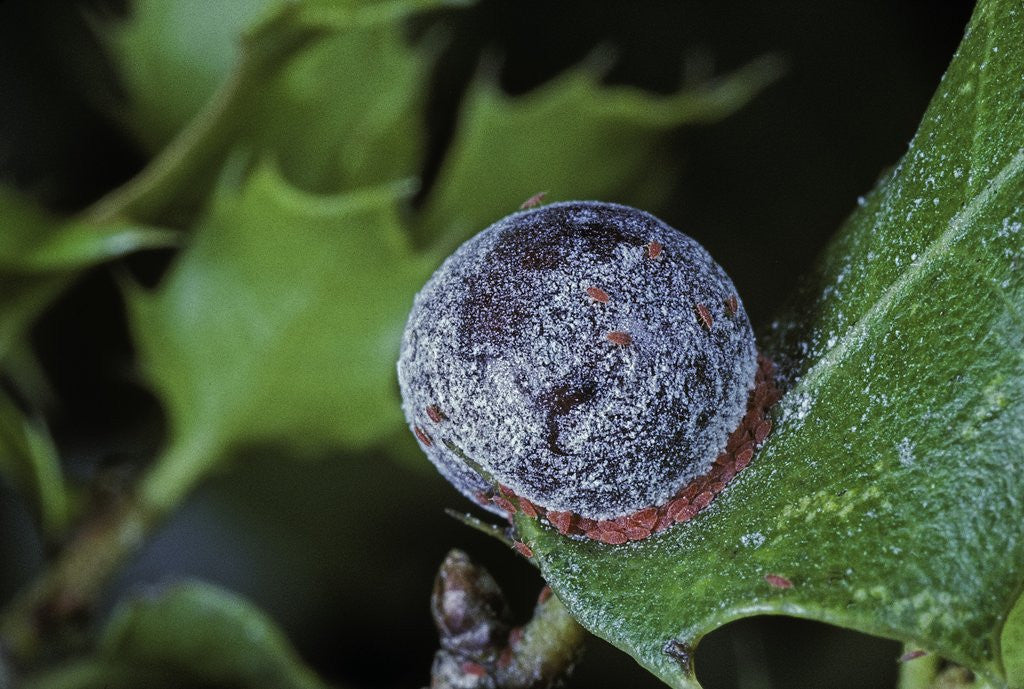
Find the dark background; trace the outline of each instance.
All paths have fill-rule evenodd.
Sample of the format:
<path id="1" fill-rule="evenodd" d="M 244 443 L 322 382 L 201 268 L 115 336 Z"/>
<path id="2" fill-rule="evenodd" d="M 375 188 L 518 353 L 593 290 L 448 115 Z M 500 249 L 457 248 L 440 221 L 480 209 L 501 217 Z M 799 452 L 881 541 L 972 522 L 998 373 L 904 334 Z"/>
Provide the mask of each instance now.
<path id="1" fill-rule="evenodd" d="M 435 74 L 429 121 L 434 150 L 424 174 L 428 184 L 452 129 L 458 98 L 482 54 L 505 56 L 501 83 L 513 94 L 531 89 L 605 44 L 617 55 L 608 79 L 669 93 L 686 78 L 682 65 L 706 63 L 718 74 L 769 51 L 787 59 L 788 74 L 738 114 L 716 125 L 682 130 L 671 143 L 686 166 L 665 219 L 701 241 L 731 274 L 756 324 L 763 328 L 861 195 L 901 155 L 962 34 L 973 3 L 916 0 L 747 2 L 483 2 L 469 10 L 438 13 L 409 32 L 412 40 L 438 22 L 448 25 L 453 39 Z M 410 442 L 387 457 L 359 454 L 279 467 L 273 448 L 253 447 L 244 470 L 217 476 L 189 499 L 123 573 L 105 604 L 109 606 L 118 591 L 188 575 L 204 578 L 253 597 L 282 625 L 305 658 L 328 678 L 353 687 L 405 687 L 425 685 L 436 639 L 427 608 L 434 572 L 449 547 L 461 547 L 493 572 L 521 616 L 526 617 L 541 583 L 536 571 L 501 545 L 445 517 L 443 507 L 467 508 L 460 496 L 439 478 Z M 71 3 L 0 1 L 0 181 L 26 189 L 55 210 L 74 211 L 136 173 L 146 157 L 117 126 L 91 107 L 90 89 L 118 89 L 78 7 Z M 96 270 L 57 304 L 34 329 L 33 341 L 54 387 L 49 420 L 72 477 L 118 483 L 160 445 L 163 421 L 158 403 L 131 378 L 132 355 L 118 292 L 108 272 Z M 696 659 L 704 687 L 893 687 L 899 645 L 814 623 L 782 618 L 757 618 L 730 625 L 706 638 Z M 39 565 L 43 553 L 26 512 L 6 486 L 0 483 L 0 601 L 6 601 Z M 627 656 L 595 640 L 569 686 L 662 686 Z M 158 253 L 133 257 L 127 267 L 148 282 L 157 281 L 171 255 Z M 107 10 L 125 11 L 118 3 L 102 3 Z"/>

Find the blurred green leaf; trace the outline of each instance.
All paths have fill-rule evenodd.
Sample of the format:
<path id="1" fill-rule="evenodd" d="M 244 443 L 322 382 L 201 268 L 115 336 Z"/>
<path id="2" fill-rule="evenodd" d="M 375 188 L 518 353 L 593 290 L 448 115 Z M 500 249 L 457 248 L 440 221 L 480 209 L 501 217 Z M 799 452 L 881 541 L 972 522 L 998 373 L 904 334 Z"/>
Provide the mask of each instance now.
<path id="1" fill-rule="evenodd" d="M 1001 635 L 1002 662 L 1005 669 L 1007 682 L 1011 687 L 1024 687 L 1024 596 L 1020 596 L 1008 614 Z"/>
<path id="2" fill-rule="evenodd" d="M 627 86 L 603 86 L 596 65 L 584 65 L 571 70 L 534 91 L 515 97 L 505 94 L 494 77 L 478 76 L 466 97 L 459 125 L 435 186 L 430 192 L 418 221 L 424 234 L 434 239 L 444 235 L 461 241 L 540 191 L 548 191 L 549 200 L 598 199 L 628 203 L 653 210 L 665 200 L 680 169 L 670 150 L 660 147 L 668 133 L 683 125 L 717 121 L 738 110 L 782 73 L 781 63 L 773 58 L 762 58 L 720 79 L 662 97 Z"/>
<path id="3" fill-rule="evenodd" d="M 280 630 L 263 612 L 240 596 L 208 584 L 193 581 L 172 585 L 157 592 L 121 603 L 106 626 L 95 657 L 30 679 L 25 683 L 29 689 L 134 689 L 138 687 L 233 687 L 239 689 L 322 689 L 327 686 L 303 663 Z"/>
<path id="4" fill-rule="evenodd" d="M 38 514 L 44 530 L 48 535 L 55 535 L 61 532 L 66 525 L 68 517 L 68 499 L 57 451 L 46 429 L 40 422 L 29 419 L 0 387 L 0 474 L 6 478 L 27 497 Z"/>
<path id="5" fill-rule="evenodd" d="M 132 0 L 127 18 L 113 20 L 109 23 L 97 22 L 126 94 L 125 109 L 121 116 L 136 137 L 152 153 L 167 144 L 186 123 L 201 110 L 234 65 L 239 39 L 243 31 L 255 21 L 274 0 L 222 0 L 213 4 L 202 0 Z"/>
<path id="6" fill-rule="evenodd" d="M 202 198 L 228 151 L 243 145 L 254 149 L 260 157 L 275 160 L 289 181 L 309 191 L 333 192 L 417 174 L 424 143 L 422 115 L 426 82 L 436 49 L 436 40 L 417 50 L 407 45 L 402 36 L 402 21 L 413 13 L 442 6 L 466 4 L 455 0 L 398 0 L 364 3 L 277 2 L 255 21 L 256 13 L 233 2 L 225 12 L 220 3 L 167 3 L 138 0 L 128 22 L 101 28 L 127 86 L 129 109 L 123 116 L 159 154 L 141 174 L 90 209 L 94 218 L 130 217 L 143 220 L 164 219 L 170 212 L 180 219 Z M 238 38 L 240 50 L 233 70 L 226 56 Z M 171 82 L 156 77 L 165 72 L 175 75 Z"/>
<path id="7" fill-rule="evenodd" d="M 13 276 L 0 274 L 0 361 L 4 360 L 24 335 L 36 318 L 60 293 L 73 277 L 65 273 L 54 274 Z"/>
<path id="8" fill-rule="evenodd" d="M 81 270 L 139 250 L 175 245 L 177 235 L 168 231 L 122 223 L 93 223 L 78 219 L 64 219 L 51 214 L 12 190 L 0 187 L 0 362 L 39 314 Z"/>
<path id="9" fill-rule="evenodd" d="M 982 1 L 905 157 L 858 209 L 829 248 L 792 313 L 775 324 L 773 351 L 790 387 L 777 412 L 777 430 L 755 460 L 704 513 L 645 542 L 619 547 L 569 540 L 527 518 L 518 522 L 548 581 L 583 625 L 625 650 L 670 685 L 693 688 L 692 652 L 702 635 L 731 620 L 764 612 L 810 618 L 901 640 L 964 665 L 999 686 L 1020 685 L 1019 608 L 1005 632 L 1003 626 L 1024 585 L 1024 262 L 1024 103 L 1022 93 L 1024 14 L 1013 0 Z M 788 578 L 792 588 L 772 587 L 765 575 Z"/>
<path id="10" fill-rule="evenodd" d="M 148 483 L 148 498 L 165 508 L 239 442 L 287 440 L 292 447 L 312 453 L 336 446 L 366 447 L 402 426 L 394 375 L 400 335 L 414 292 L 422 283 L 437 260 L 415 254 L 408 244 L 398 213 L 409 192 L 408 185 L 393 183 L 334 196 L 311 195 L 293 188 L 266 164 L 250 175 L 238 189 L 222 187 L 195 233 L 194 243 L 184 252 L 158 292 L 128 291 L 132 328 L 144 368 L 167 408 L 173 428 L 172 443 Z"/>
<path id="11" fill-rule="evenodd" d="M 262 94 L 245 135 L 253 140 L 255 148 L 273 157 L 289 182 L 309 191 L 332 192 L 419 174 L 425 143 L 424 107 L 436 40 L 416 50 L 403 39 L 400 16 L 394 20 L 368 23 L 336 31 L 295 58 Z"/>
<path id="12" fill-rule="evenodd" d="M 76 219 L 65 220 L 52 216 L 11 190 L 0 188 L 0 222 L 3 226 L 0 232 L 0 275 L 54 273 L 84 268 L 140 250 L 172 246 L 177 243 L 178 234 L 171 231 L 122 224 L 100 225 Z"/>

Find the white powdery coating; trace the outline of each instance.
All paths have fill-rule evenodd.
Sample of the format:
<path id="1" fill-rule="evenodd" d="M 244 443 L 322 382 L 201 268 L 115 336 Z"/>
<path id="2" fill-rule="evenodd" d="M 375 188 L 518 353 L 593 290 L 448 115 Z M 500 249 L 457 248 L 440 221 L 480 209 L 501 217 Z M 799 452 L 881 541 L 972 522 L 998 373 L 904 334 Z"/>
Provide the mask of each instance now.
<path id="1" fill-rule="evenodd" d="M 542 507 L 598 519 L 617 517 L 665 502 L 685 484 L 708 469 L 743 416 L 758 364 L 753 332 L 741 302 L 733 315 L 726 302 L 737 294 L 729 277 L 698 243 L 644 211 L 609 203 L 568 201 L 510 215 L 468 240 L 440 267 L 416 297 L 404 334 L 398 370 L 404 410 L 411 428 L 419 427 L 433 442 L 421 445 L 442 474 L 471 499 L 491 486 L 476 470 Z M 633 343 L 623 347 L 606 339 L 613 330 L 628 333 Z M 705 306 L 713 319 L 710 333 L 698 317 L 697 304 Z M 586 294 L 590 286 L 606 291 L 609 303 L 601 303 Z M 665 247 L 657 258 L 649 258 L 646 245 L 653 240 Z M 431 405 L 445 416 L 439 423 L 430 418 Z"/>

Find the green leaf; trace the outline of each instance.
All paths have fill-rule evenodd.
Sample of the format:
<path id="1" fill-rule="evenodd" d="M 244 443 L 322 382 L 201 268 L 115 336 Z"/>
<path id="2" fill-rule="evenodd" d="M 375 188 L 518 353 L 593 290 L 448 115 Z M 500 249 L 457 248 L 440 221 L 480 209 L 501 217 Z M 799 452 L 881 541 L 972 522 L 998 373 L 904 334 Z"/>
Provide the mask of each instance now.
<path id="1" fill-rule="evenodd" d="M 661 145 L 669 132 L 683 125 L 717 121 L 739 109 L 781 74 L 781 65 L 775 58 L 762 58 L 720 79 L 662 97 L 631 87 L 602 85 L 597 65 L 585 65 L 571 70 L 538 89 L 521 96 L 509 96 L 502 91 L 495 78 L 477 77 L 466 97 L 460 123 L 434 188 L 430 192 L 419 220 L 421 231 L 433 239 L 444 235 L 457 242 L 491 223 L 498 216 L 511 211 L 537 192 L 547 191 L 550 199 L 594 198 L 629 203 L 652 210 L 664 201 L 678 172 L 678 162 Z"/>
<path id="2" fill-rule="evenodd" d="M 302 661 L 273 621 L 254 605 L 236 594 L 202 582 L 192 581 L 173 585 L 156 592 L 121 603 L 104 629 L 96 656 L 27 681 L 30 689 L 65 689 L 205 686 L 270 689 L 323 689 L 327 686 Z"/>
<path id="3" fill-rule="evenodd" d="M 1007 616 L 1003 629 L 1001 639 L 1002 659 L 1006 674 L 1007 683 L 1012 687 L 1024 687 L 1024 596 L 1018 598 Z"/>
<path id="4" fill-rule="evenodd" d="M 529 519 L 518 520 L 547 580 L 583 625 L 626 651 L 672 686 L 693 687 L 692 650 L 703 635 L 730 620 L 763 613 L 806 617 L 904 641 L 964 665 L 998 686 L 1019 682 L 1019 609 L 1004 634 L 1003 626 L 1024 585 L 1024 223 L 1024 42 L 1024 14 L 1012 0 L 982 0 L 906 155 L 855 212 L 826 253 L 791 313 L 774 324 L 770 351 L 781 364 L 789 388 L 776 413 L 776 431 L 751 465 L 697 518 L 641 543 L 619 547 L 568 540 Z M 764 577 L 773 574 L 789 579 L 792 588 L 773 588 Z"/>
<path id="5" fill-rule="evenodd" d="M 213 94 L 235 63 L 237 42 L 243 30 L 255 21 L 270 4 L 272 0 L 225 0 L 213 4 L 201 0 L 133 0 L 127 17 L 108 24 L 97 23 L 126 94 L 127 102 L 121 115 L 137 138 L 152 152 L 159 150 L 196 114 Z"/>
<path id="6" fill-rule="evenodd" d="M 427 74 L 432 67 L 437 41 L 418 49 L 408 46 L 402 36 L 403 20 L 416 12 L 463 3 L 455 0 L 395 0 L 367 3 L 274 2 L 257 21 L 251 7 L 230 3 L 224 12 L 221 3 L 174 4 L 137 0 L 132 16 L 125 24 L 101 27 L 125 81 L 130 105 L 123 119 L 160 154 L 136 178 L 94 205 L 90 212 L 96 218 L 130 217 L 144 220 L 163 219 L 169 211 L 179 218 L 199 203 L 230 149 L 251 147 L 259 157 L 275 160 L 289 181 L 309 191 L 333 192 L 416 174 L 424 150 L 422 114 Z M 238 40 L 238 60 L 226 59 Z M 176 76 L 171 82 L 157 77 L 165 72 Z"/>
<path id="7" fill-rule="evenodd" d="M 0 187 L 0 362 L 4 359 L 16 342 L 39 314 L 82 270 L 139 250 L 171 246 L 177 242 L 177 235 L 168 231 L 123 223 L 94 223 L 75 218 L 66 219 L 50 214 L 13 190 Z"/>
<path id="8" fill-rule="evenodd" d="M 46 429 L 40 422 L 30 419 L 17 407 L 4 390 L 0 387 L 0 473 L 29 498 L 39 516 L 44 529 L 50 535 L 58 534 L 66 525 L 68 517 L 68 497 L 56 449 Z"/>
<path id="9" fill-rule="evenodd" d="M 140 250 L 172 246 L 177 243 L 177 233 L 169 231 L 124 224 L 99 225 L 76 219 L 64 220 L 47 213 L 11 190 L 0 188 L 0 222 L 4 231 L 0 231 L 0 275 L 52 273 L 75 270 L 95 265 Z"/>
<path id="10" fill-rule="evenodd" d="M 291 447 L 313 453 L 332 447 L 366 447 L 402 427 L 393 370 L 400 335 L 412 297 L 437 260 L 412 253 L 399 218 L 399 207 L 409 193 L 408 185 L 392 183 L 335 196 L 311 195 L 291 187 L 270 166 L 260 166 L 238 189 L 222 188 L 195 233 L 194 243 L 184 252 L 158 292 L 128 291 L 133 330 L 145 371 L 167 407 L 173 430 L 172 442 L 147 485 L 148 499 L 165 508 L 239 442 L 288 441 Z"/>

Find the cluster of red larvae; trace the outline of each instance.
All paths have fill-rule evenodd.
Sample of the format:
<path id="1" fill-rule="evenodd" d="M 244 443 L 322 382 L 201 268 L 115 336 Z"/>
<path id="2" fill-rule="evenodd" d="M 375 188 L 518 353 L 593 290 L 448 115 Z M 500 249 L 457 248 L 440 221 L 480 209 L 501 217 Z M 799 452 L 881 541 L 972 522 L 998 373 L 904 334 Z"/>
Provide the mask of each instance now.
<path id="1" fill-rule="evenodd" d="M 751 392 L 746 413 L 709 470 L 686 485 L 670 500 L 659 506 L 645 508 L 634 513 L 613 519 L 595 520 L 582 517 L 572 512 L 548 510 L 532 503 L 503 486 L 488 499 L 507 513 L 510 519 L 519 511 L 533 519 L 542 518 L 564 535 L 581 536 L 607 544 L 617 545 L 632 541 L 640 541 L 673 525 L 687 521 L 710 504 L 736 474 L 750 463 L 755 452 L 768 436 L 772 427 L 768 412 L 781 396 L 774 380 L 774 366 L 768 358 L 759 355 L 754 388 Z M 524 544 L 517 544 L 517 548 L 528 557 L 532 555 Z"/>

